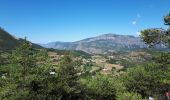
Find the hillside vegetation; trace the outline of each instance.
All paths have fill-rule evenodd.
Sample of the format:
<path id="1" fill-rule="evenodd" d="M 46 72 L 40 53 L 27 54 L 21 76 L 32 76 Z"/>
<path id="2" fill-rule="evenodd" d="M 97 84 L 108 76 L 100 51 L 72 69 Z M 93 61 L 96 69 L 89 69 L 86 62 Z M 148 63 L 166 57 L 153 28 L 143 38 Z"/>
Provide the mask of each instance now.
<path id="1" fill-rule="evenodd" d="M 19 46 L 19 41 L 14 37 L 4 30 L 5 29 L 0 28 L 0 49 L 10 49 L 16 47 L 18 44 Z"/>
<path id="2" fill-rule="evenodd" d="M 2 28 L 0 28 L 0 50 L 8 50 L 15 49 L 15 47 L 18 47 L 24 40 L 25 39 L 17 38 L 14 36 L 13 36 Z M 34 43 L 29 42 L 31 43 L 29 44 L 32 44 L 33 47 L 38 49 L 43 48 L 43 47 Z"/>

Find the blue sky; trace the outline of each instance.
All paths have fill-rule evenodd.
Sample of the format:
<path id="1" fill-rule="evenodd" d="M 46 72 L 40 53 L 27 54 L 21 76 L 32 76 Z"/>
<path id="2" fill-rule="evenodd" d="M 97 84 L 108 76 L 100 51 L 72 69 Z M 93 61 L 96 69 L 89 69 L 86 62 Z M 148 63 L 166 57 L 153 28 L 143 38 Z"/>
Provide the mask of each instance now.
<path id="1" fill-rule="evenodd" d="M 22 38 L 26 36 L 30 41 L 37 43 L 45 43 L 53 41 L 65 41 L 67 42 L 80 40 L 89 37 L 97 36 L 98 35 L 108 33 L 125 34 L 137 36 L 138 31 L 147 28 L 157 27 L 157 28 L 161 27 L 166 28 L 163 24 L 163 16 L 170 12 L 170 0 L 0 0 L 0 26 L 16 37 L 20 37 Z"/>

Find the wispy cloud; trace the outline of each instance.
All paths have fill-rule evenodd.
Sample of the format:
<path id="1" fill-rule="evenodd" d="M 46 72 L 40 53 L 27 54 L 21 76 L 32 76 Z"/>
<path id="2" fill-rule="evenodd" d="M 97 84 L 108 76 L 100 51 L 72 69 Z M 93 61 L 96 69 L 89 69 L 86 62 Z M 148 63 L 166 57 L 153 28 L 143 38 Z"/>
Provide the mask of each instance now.
<path id="1" fill-rule="evenodd" d="M 142 17 L 139 12 L 136 16 L 136 19 L 132 21 L 132 24 L 135 25 L 139 22 L 137 21 Z"/>
<path id="2" fill-rule="evenodd" d="M 136 21 L 132 21 L 132 24 L 135 25 L 138 23 Z"/>

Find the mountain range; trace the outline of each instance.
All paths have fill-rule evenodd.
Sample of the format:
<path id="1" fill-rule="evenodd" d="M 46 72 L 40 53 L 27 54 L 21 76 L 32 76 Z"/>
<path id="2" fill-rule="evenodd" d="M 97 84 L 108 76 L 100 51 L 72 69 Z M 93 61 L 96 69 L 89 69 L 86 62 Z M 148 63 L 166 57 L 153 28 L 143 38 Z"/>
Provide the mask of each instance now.
<path id="1" fill-rule="evenodd" d="M 94 54 L 104 54 L 112 52 L 129 52 L 134 50 L 143 48 L 147 48 L 147 45 L 138 37 L 127 35 L 109 34 L 105 34 L 98 36 L 81 40 L 80 41 L 72 42 L 53 42 L 45 44 L 37 44 L 29 42 L 32 44 L 33 48 L 50 48 L 62 50 L 74 50 L 83 51 L 87 53 Z M 0 28 L 0 50 L 9 50 L 13 49 L 19 45 L 23 40 L 24 39 L 18 38 L 17 38 L 6 31 L 4 29 Z M 162 46 L 158 45 L 157 48 L 164 48 L 166 47 Z"/>
<path id="2" fill-rule="evenodd" d="M 53 42 L 45 44 L 40 45 L 47 48 L 59 49 L 64 50 L 81 50 L 88 53 L 97 54 L 104 54 L 110 52 L 126 52 L 131 51 L 136 49 L 145 48 L 148 46 L 138 37 L 127 35 L 120 35 L 109 33 L 111 34 L 105 34 L 98 36 L 81 40 L 80 41 L 72 42 Z"/>

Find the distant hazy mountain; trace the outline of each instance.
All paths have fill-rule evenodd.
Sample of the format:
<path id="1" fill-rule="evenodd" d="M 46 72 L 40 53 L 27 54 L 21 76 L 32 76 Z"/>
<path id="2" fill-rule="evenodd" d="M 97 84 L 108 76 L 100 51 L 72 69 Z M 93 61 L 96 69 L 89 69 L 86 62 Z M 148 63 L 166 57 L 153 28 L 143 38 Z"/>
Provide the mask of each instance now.
<path id="1" fill-rule="evenodd" d="M 47 48 L 61 49 L 72 50 L 81 50 L 90 53 L 101 54 L 109 52 L 118 52 L 116 51 L 122 52 L 120 51 L 127 52 L 133 50 L 147 47 L 141 40 L 139 37 L 136 37 L 128 35 L 123 35 L 109 34 L 105 34 L 95 37 L 89 38 L 82 40 L 74 42 L 54 42 L 42 45 L 43 46 Z"/>
<path id="2" fill-rule="evenodd" d="M 13 36 L 9 33 L 8 32 L 1 28 L 0 29 L 0 50 L 9 50 L 13 49 L 19 45 L 23 40 L 24 39 L 17 38 Z M 33 47 L 36 48 L 44 48 L 42 46 L 32 43 Z"/>

